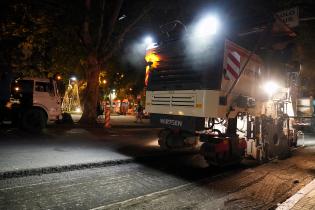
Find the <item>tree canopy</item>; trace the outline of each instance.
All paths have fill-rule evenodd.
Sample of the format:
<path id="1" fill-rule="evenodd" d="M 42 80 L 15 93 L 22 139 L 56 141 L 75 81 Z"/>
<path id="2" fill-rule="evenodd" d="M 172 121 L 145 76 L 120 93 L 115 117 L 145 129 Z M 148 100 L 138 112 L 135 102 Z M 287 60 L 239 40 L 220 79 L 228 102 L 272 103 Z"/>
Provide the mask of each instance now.
<path id="1" fill-rule="evenodd" d="M 85 102 L 82 122 L 93 123 L 96 116 L 96 105 L 99 89 L 99 77 L 105 72 L 108 79 L 107 87 L 115 86 L 119 87 L 130 87 L 134 92 L 142 90 L 144 73 L 144 62 L 141 53 L 132 50 L 131 43 L 139 41 L 140 37 L 148 33 L 156 34 L 156 39 L 162 34 L 159 27 L 175 20 L 188 27 L 198 17 L 206 11 L 215 11 L 221 14 L 226 36 L 237 35 L 241 32 L 247 31 L 268 25 L 273 20 L 273 14 L 280 10 L 296 6 L 300 8 L 302 18 L 312 17 L 314 13 L 314 3 L 310 0 L 289 1 L 291 0 L 271 1 L 256 0 L 254 5 L 250 0 L 239 0 L 237 4 L 230 1 L 180 0 L 169 1 L 145 0 L 134 1 L 112 0 L 45 0 L 41 1 L 33 0 L 6 0 L 1 2 L 0 39 L 1 48 L 5 49 L 4 54 L 9 55 L 11 65 L 14 71 L 21 74 L 31 76 L 43 76 L 50 72 L 54 73 L 61 72 L 67 77 L 73 74 L 87 81 Z M 307 89 L 315 89 L 315 86 L 311 82 L 315 77 L 313 69 L 314 63 L 314 19 L 300 21 L 300 26 L 292 30 L 298 35 L 287 43 L 295 43 L 294 52 L 291 56 L 303 64 L 303 77 L 308 85 Z M 261 48 L 262 53 L 274 58 L 283 52 L 272 50 L 272 45 L 265 44 Z M 245 36 L 243 44 L 250 47 L 257 41 L 257 36 Z M 264 40 L 267 44 L 271 40 Z M 132 59 L 137 55 L 139 59 Z"/>

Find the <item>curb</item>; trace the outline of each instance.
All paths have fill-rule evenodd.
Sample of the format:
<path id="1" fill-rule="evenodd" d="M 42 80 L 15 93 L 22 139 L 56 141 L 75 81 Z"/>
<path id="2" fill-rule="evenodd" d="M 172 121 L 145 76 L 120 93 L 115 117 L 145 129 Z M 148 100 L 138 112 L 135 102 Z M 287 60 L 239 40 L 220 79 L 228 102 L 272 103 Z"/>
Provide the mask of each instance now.
<path id="1" fill-rule="evenodd" d="M 100 162 L 88 163 L 77 164 L 61 166 L 45 167 L 41 168 L 37 168 L 20 170 L 3 172 L 0 172 L 0 180 L 4 180 L 5 179 L 22 177 L 38 175 L 54 173 L 58 173 L 62 172 L 78 170 L 85 169 L 103 167 L 117 165 L 130 163 L 135 161 L 135 159 L 131 158 L 126 158 L 128 159 L 123 159 L 104 161 Z"/>
<path id="2" fill-rule="evenodd" d="M 284 202 L 277 207 L 276 210 L 288 210 L 292 208 L 304 197 L 309 193 L 312 191 L 315 191 L 315 179 L 312 181 L 304 187 L 291 197 L 289 198 Z"/>

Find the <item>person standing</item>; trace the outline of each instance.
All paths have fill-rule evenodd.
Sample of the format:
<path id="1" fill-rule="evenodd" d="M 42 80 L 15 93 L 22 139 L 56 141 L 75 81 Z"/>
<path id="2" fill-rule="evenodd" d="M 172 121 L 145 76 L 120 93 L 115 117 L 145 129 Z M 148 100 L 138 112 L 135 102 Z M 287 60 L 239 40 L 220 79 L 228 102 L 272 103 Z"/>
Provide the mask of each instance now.
<path id="1" fill-rule="evenodd" d="M 141 122 L 142 122 L 143 114 L 143 108 L 140 102 L 138 102 L 138 104 L 136 108 L 136 113 L 137 111 L 136 116 L 136 121 L 135 121 L 137 124 L 138 120 Z"/>
<path id="2" fill-rule="evenodd" d="M 122 115 L 126 115 L 127 114 L 128 106 L 128 101 L 127 103 L 124 99 L 121 104 L 121 113 Z"/>

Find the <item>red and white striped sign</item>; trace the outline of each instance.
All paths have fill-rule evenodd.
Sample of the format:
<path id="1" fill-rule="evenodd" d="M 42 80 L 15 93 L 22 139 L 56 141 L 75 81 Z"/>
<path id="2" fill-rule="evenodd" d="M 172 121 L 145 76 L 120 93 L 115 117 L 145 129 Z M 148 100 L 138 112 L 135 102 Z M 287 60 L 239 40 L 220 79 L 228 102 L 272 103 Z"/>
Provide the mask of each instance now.
<path id="1" fill-rule="evenodd" d="M 226 72 L 226 77 L 231 80 L 234 80 L 238 78 L 239 77 L 240 69 L 240 55 L 235 51 L 231 52 L 229 52 L 227 57 Z"/>

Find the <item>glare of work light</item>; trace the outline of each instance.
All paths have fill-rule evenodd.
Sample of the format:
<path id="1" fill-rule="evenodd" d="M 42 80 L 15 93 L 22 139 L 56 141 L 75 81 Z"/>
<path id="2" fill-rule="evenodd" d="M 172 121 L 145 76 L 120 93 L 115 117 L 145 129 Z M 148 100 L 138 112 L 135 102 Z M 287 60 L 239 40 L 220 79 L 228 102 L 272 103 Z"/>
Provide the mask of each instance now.
<path id="1" fill-rule="evenodd" d="M 276 82 L 272 81 L 270 81 L 266 82 L 263 86 L 263 90 L 270 96 L 271 96 L 278 92 L 278 91 L 280 87 Z"/>
<path id="2" fill-rule="evenodd" d="M 217 18 L 218 17 L 212 16 L 206 16 L 199 21 L 195 27 L 194 34 L 197 36 L 201 36 L 199 37 L 205 36 L 209 36 L 217 34 L 219 27 L 219 22 Z"/>
<path id="3" fill-rule="evenodd" d="M 147 46 L 151 45 L 153 42 L 153 38 L 151 36 L 147 36 L 146 38 L 145 36 L 144 42 L 146 45 Z"/>
<path id="4" fill-rule="evenodd" d="M 75 81 L 78 79 L 74 76 L 73 75 L 70 79 L 70 80 Z"/>
<path id="5" fill-rule="evenodd" d="M 152 49 L 157 47 L 157 43 L 153 41 L 156 41 L 150 36 L 146 36 L 148 37 L 145 37 L 143 42 L 145 46 L 146 51 L 147 50 Z"/>

